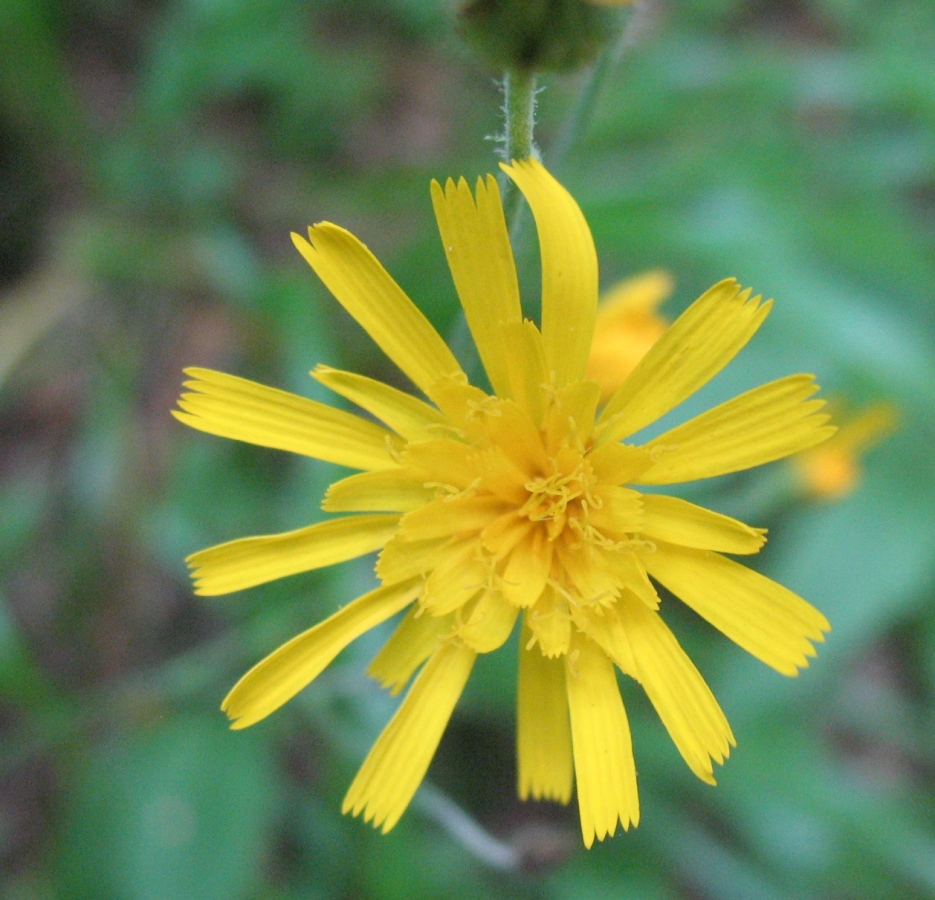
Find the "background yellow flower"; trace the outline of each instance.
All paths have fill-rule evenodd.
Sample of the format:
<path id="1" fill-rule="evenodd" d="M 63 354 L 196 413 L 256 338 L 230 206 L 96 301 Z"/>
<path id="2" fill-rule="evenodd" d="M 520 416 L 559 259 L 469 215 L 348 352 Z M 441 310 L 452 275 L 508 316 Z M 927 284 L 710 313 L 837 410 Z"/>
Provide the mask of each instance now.
<path id="1" fill-rule="evenodd" d="M 843 415 L 838 433 L 820 447 L 813 448 L 794 457 L 791 462 L 804 492 L 820 500 L 839 500 L 856 490 L 862 478 L 862 457 L 871 449 L 895 430 L 899 419 L 896 410 L 890 403 L 878 403 Z"/>
<path id="2" fill-rule="evenodd" d="M 601 299 L 596 322 L 594 337 L 586 371 L 588 377 L 601 385 L 601 401 L 606 401 L 622 384 L 649 349 L 665 331 L 667 320 L 657 313 L 657 308 L 670 295 L 673 288 L 673 279 L 666 271 L 654 270 L 620 281 L 605 292 Z"/>

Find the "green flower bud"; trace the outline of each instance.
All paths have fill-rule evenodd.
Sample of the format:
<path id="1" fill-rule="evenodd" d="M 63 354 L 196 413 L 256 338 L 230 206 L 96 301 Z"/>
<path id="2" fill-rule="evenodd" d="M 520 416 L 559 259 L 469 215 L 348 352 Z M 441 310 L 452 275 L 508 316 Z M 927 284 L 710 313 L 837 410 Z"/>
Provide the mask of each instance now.
<path id="1" fill-rule="evenodd" d="M 611 3 L 585 0 L 467 0 L 458 13 L 460 33 L 482 56 L 499 68 L 516 71 L 563 72 L 580 68 L 594 59 L 602 49 L 618 36 L 623 26 L 624 15 L 618 7 L 626 4 L 615 0 Z"/>

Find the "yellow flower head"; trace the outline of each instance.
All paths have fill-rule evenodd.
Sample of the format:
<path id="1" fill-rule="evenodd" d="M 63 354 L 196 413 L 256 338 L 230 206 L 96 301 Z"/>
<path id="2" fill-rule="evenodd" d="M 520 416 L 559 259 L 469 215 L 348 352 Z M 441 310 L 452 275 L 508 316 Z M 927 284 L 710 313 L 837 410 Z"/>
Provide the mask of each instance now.
<path id="1" fill-rule="evenodd" d="M 403 610 L 409 610 L 368 671 L 395 694 L 419 673 L 351 785 L 342 807 L 388 830 L 397 822 L 420 784 L 478 654 L 500 648 L 521 619 L 518 706 L 519 794 L 568 802 L 575 780 L 585 845 L 639 821 L 635 763 L 614 666 L 641 683 L 689 768 L 708 783 L 735 739 L 712 693 L 662 619 L 655 580 L 746 650 L 787 676 L 804 666 L 829 625 L 822 614 L 784 587 L 721 554 L 756 554 L 765 532 L 672 496 L 640 492 L 634 485 L 661 485 L 713 476 L 766 463 L 817 444 L 831 434 L 811 375 L 792 375 L 749 391 L 643 444 L 632 437 L 687 398 L 723 368 L 759 329 L 771 306 L 727 279 L 707 291 L 670 327 L 601 409 L 599 384 L 584 378 L 595 322 L 598 292 L 597 260 L 590 231 L 576 202 L 539 162 L 526 160 L 503 168 L 529 201 L 538 231 L 542 265 L 542 328 L 523 318 L 514 263 L 495 179 L 432 185 L 432 198 L 451 273 L 493 391 L 472 387 L 443 339 L 360 241 L 336 225 L 321 222 L 293 242 L 335 297 L 426 396 L 427 401 L 357 374 L 319 366 L 313 377 L 384 424 L 220 372 L 192 368 L 175 417 L 202 431 L 341 464 L 361 471 L 331 485 L 322 505 L 327 512 L 351 514 L 282 535 L 243 538 L 191 556 L 197 593 L 218 595 L 381 550 L 376 570 L 382 585 L 271 653 L 240 680 L 222 704 L 236 729 L 257 723 L 302 690 L 353 640 Z"/>
<path id="2" fill-rule="evenodd" d="M 598 383 L 601 389 L 601 403 L 606 402 L 623 383 L 649 349 L 663 335 L 668 322 L 656 312 L 658 305 L 670 295 L 673 285 L 672 277 L 666 272 L 657 270 L 644 273 L 617 283 L 601 299 L 598 309 L 594 336 L 586 370 L 586 377 Z"/>
<path id="3" fill-rule="evenodd" d="M 860 482 L 861 474 L 860 460 L 863 455 L 891 433 L 897 427 L 898 417 L 895 409 L 890 403 L 876 403 L 863 409 L 858 413 L 844 420 L 844 424 L 829 441 L 798 454 L 790 460 L 800 485 L 806 494 L 820 500 L 840 500 L 852 492 Z"/>

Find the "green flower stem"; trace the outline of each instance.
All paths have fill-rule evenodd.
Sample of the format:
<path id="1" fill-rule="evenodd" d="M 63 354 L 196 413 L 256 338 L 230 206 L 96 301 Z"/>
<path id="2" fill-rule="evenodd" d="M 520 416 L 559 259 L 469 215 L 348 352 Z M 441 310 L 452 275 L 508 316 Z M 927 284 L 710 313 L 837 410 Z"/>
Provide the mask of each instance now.
<path id="1" fill-rule="evenodd" d="M 535 149 L 533 137 L 535 118 L 536 77 L 534 72 L 529 70 L 507 71 L 504 78 L 505 154 L 506 161 L 521 160 L 534 155 Z"/>

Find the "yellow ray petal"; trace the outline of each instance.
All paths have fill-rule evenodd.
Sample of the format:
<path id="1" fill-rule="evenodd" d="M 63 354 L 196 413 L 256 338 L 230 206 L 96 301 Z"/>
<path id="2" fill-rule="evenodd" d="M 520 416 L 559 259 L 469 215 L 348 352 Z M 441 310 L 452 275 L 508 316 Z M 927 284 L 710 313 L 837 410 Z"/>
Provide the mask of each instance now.
<path id="1" fill-rule="evenodd" d="M 394 536 L 400 516 L 391 514 L 357 516 L 331 520 L 285 533 L 239 539 L 206 549 L 189 556 L 186 561 L 192 572 L 196 595 L 215 596 L 243 589 L 295 574 L 328 566 L 364 555 L 379 549 Z"/>
<path id="2" fill-rule="evenodd" d="M 421 586 L 419 581 L 413 581 L 382 587 L 358 598 L 316 626 L 290 640 L 257 664 L 242 677 L 228 694 L 220 708 L 232 719 L 232 729 L 242 729 L 256 723 L 276 710 L 309 684 L 352 641 L 400 611 L 415 599 Z"/>
<path id="3" fill-rule="evenodd" d="M 600 445 L 590 451 L 587 458 L 600 482 L 616 486 L 633 482 L 652 465 L 652 457 L 642 448 L 614 442 Z"/>
<path id="4" fill-rule="evenodd" d="M 579 606 L 573 609 L 573 620 L 576 627 L 595 642 L 623 673 L 633 678 L 637 678 L 637 669 L 633 652 L 618 613 L 621 600 L 610 607 L 600 608 Z"/>
<path id="5" fill-rule="evenodd" d="M 808 657 L 816 655 L 811 642 L 821 642 L 830 626 L 826 618 L 810 604 L 779 584 L 742 565 L 713 552 L 683 548 L 658 542 L 655 551 L 644 553 L 643 559 L 650 574 L 734 642 L 765 663 L 785 675 L 797 675 L 797 670 L 808 665 Z"/>
<path id="6" fill-rule="evenodd" d="M 309 228 L 309 241 L 296 234 L 292 234 L 293 243 L 335 297 L 369 334 L 387 355 L 428 396 L 432 397 L 432 386 L 441 379 L 457 375 L 464 377 L 459 365 L 447 346 L 424 315 L 411 301 L 364 244 L 344 229 L 331 223 L 323 222 Z"/>
<path id="7" fill-rule="evenodd" d="M 639 556 L 634 552 L 624 552 L 617 554 L 617 572 L 624 586 L 644 604 L 650 610 L 658 609 L 660 600 L 655 588 L 649 578 Z"/>
<path id="8" fill-rule="evenodd" d="M 332 484 L 328 489 L 322 502 L 322 509 L 329 512 L 372 512 L 381 511 L 408 512 L 418 508 L 433 500 L 435 495 L 433 491 L 425 487 L 421 479 L 415 480 L 401 469 L 374 472 L 366 472 L 353 475 Z"/>
<path id="9" fill-rule="evenodd" d="M 408 540 L 425 540 L 457 534 L 462 532 L 479 531 L 508 509 L 499 497 L 488 495 L 457 497 L 453 499 L 436 500 L 404 516 L 399 527 L 400 533 Z"/>
<path id="10" fill-rule="evenodd" d="M 479 558 L 475 539 L 469 539 L 446 547 L 438 555 L 436 564 L 425 583 L 421 599 L 422 606 L 434 615 L 445 615 L 466 606 L 484 589 L 488 587 L 491 580 L 491 566 Z"/>
<path id="11" fill-rule="evenodd" d="M 374 379 L 319 364 L 311 374 L 320 383 L 369 412 L 407 440 L 424 440 L 431 435 L 432 427 L 446 424 L 446 418 L 439 410 L 413 396 Z"/>
<path id="12" fill-rule="evenodd" d="M 367 470 L 385 469 L 396 465 L 388 450 L 391 432 L 351 414 L 293 394 L 220 372 L 198 368 L 186 368 L 185 373 L 194 379 L 183 384 L 193 392 L 183 394 L 178 402 L 182 412 L 172 411 L 175 417 L 189 426 L 208 433 L 270 448 L 285 450 L 353 468 Z"/>
<path id="13" fill-rule="evenodd" d="M 502 589 L 504 598 L 516 607 L 531 607 L 543 592 L 551 570 L 553 544 L 547 540 L 545 532 L 540 528 L 535 528 L 527 538 L 519 542 L 510 555 L 504 568 L 502 576 Z"/>
<path id="14" fill-rule="evenodd" d="M 569 592 L 569 599 L 572 604 L 582 601 L 586 604 L 606 603 L 619 593 L 621 584 L 616 565 L 611 564 L 608 553 L 589 541 L 579 541 L 574 543 L 562 542 L 555 547 L 554 551 L 557 561 L 556 570 L 561 573 L 561 588 Z"/>
<path id="15" fill-rule="evenodd" d="M 467 681 L 476 656 L 474 652 L 456 642 L 448 642 L 437 650 L 417 678 L 403 702 L 372 748 L 352 783 L 342 804 L 342 812 L 360 815 L 386 833 L 395 825 L 405 810 L 426 772 L 450 717 Z"/>
<path id="16" fill-rule="evenodd" d="M 418 605 L 413 605 L 393 634 L 368 667 L 367 673 L 395 696 L 404 687 L 418 667 L 436 651 L 443 641 L 453 634 L 455 616 L 433 616 L 423 611 Z"/>
<path id="17" fill-rule="evenodd" d="M 500 166 L 520 189 L 529 203 L 536 223 L 541 255 L 542 277 L 542 335 L 548 369 L 555 374 L 555 386 L 560 387 L 583 378 L 593 337 L 598 297 L 598 264 L 592 236 L 581 210 L 566 189 L 559 184 L 537 160 L 529 159 Z"/>
<path id="18" fill-rule="evenodd" d="M 492 441 L 503 451 L 519 470 L 526 474 L 527 479 L 546 470 L 549 462 L 538 428 L 528 412 L 512 401 L 504 401 L 496 405 L 496 415 L 490 417 L 487 423 L 486 430 Z"/>
<path id="19" fill-rule="evenodd" d="M 688 765 L 699 778 L 710 784 L 714 783 L 712 761 L 723 763 L 735 741 L 727 720 L 705 681 L 658 614 L 634 598 L 625 595 L 617 606 L 620 625 L 631 648 L 636 669 L 635 676 L 641 683 L 676 746 Z"/>
<path id="20" fill-rule="evenodd" d="M 592 491 L 592 496 L 600 503 L 589 510 L 590 523 L 599 530 L 618 536 L 636 533 L 641 530 L 643 518 L 643 499 L 640 493 L 632 489 L 620 486 L 600 485 Z"/>
<path id="21" fill-rule="evenodd" d="M 566 596 L 549 583 L 533 608 L 525 613 L 525 622 L 530 634 L 529 640 L 524 641 L 524 646 L 532 651 L 534 645 L 529 641 L 534 641 L 537 646 L 536 651 L 549 658 L 555 658 L 568 652 L 571 635 L 571 615 L 569 611 L 570 605 Z"/>
<path id="22" fill-rule="evenodd" d="M 448 489 L 453 493 L 469 487 L 476 479 L 473 447 L 461 441 L 448 438 L 441 438 L 408 445 L 401 454 L 402 465 L 415 477 L 420 478 L 430 486 Z"/>
<path id="23" fill-rule="evenodd" d="M 469 613 L 457 628 L 458 639 L 477 653 L 489 653 L 503 645 L 512 632 L 519 610 L 514 606 L 503 599 L 499 592 L 487 590 L 482 593 Z"/>
<path id="24" fill-rule="evenodd" d="M 385 546 L 379 555 L 375 570 L 376 574 L 384 584 L 396 583 L 417 576 L 428 577 L 438 563 L 447 553 L 450 542 L 445 539 L 436 539 L 421 541 L 407 541 L 397 533 Z"/>
<path id="25" fill-rule="evenodd" d="M 606 405 L 599 420 L 598 442 L 603 443 L 622 439 L 648 425 L 679 404 L 706 383 L 728 363 L 750 339 L 762 323 L 771 308 L 771 300 L 760 305 L 759 297 L 749 300 L 750 290 L 742 292 L 735 279 L 727 279 L 710 288 L 683 313 L 651 348 Z"/>
<path id="26" fill-rule="evenodd" d="M 602 840 L 616 831 L 618 819 L 625 830 L 640 821 L 635 767 L 629 726 L 611 661 L 597 645 L 582 635 L 576 635 L 572 642 L 573 649 L 566 658 L 566 677 L 581 828 L 585 845 L 590 848 L 595 838 Z"/>
<path id="27" fill-rule="evenodd" d="M 565 679 L 565 665 L 562 659 L 547 659 L 537 647 L 526 649 L 533 637 L 528 627 L 524 627 L 520 642 L 517 708 L 518 793 L 521 799 L 550 800 L 567 803 L 571 795 L 573 779 L 573 758 Z"/>
<path id="28" fill-rule="evenodd" d="M 811 375 L 792 375 L 750 390 L 659 436 L 644 447 L 655 460 L 654 465 L 637 479 L 637 483 L 662 484 L 699 479 L 741 470 L 773 461 L 820 443 L 835 432 L 834 427 L 824 425 L 830 417 L 817 412 L 825 405 L 823 400 L 807 400 L 819 389 Z"/>
<path id="29" fill-rule="evenodd" d="M 524 485 L 529 479 L 528 473 L 523 471 L 499 446 L 491 445 L 480 449 L 472 458 L 475 470 L 483 480 L 484 488 L 504 500 L 514 509 L 522 506 L 529 497 Z"/>
<path id="30" fill-rule="evenodd" d="M 520 514 L 513 508 L 495 519 L 481 531 L 480 537 L 483 548 L 487 551 L 497 560 L 503 559 L 523 540 L 527 538 L 536 525 Z"/>
<path id="31" fill-rule="evenodd" d="M 441 237 L 452 276 L 474 340 L 494 391 L 502 397 L 510 397 L 513 378 L 510 373 L 517 361 L 507 342 L 504 326 L 522 322 L 518 282 L 510 243 L 496 180 L 488 175 L 486 181 L 477 179 L 476 202 L 465 179 L 460 179 L 457 185 L 449 178 L 444 189 L 434 180 L 431 185 L 432 198 Z"/>
<path id="32" fill-rule="evenodd" d="M 678 498 L 645 493 L 642 497 L 643 504 L 642 533 L 647 537 L 695 548 L 738 554 L 750 554 L 758 552 L 765 541 L 765 530 L 751 527 L 735 519 L 720 514 Z"/>
<path id="33" fill-rule="evenodd" d="M 600 387 L 593 381 L 578 381 L 567 385 L 556 392 L 553 405 L 544 421 L 544 440 L 549 453 L 557 453 L 562 444 L 568 442 L 573 446 L 580 445 L 584 446 L 589 440 L 592 433 L 597 406 L 600 399 Z"/>
<path id="34" fill-rule="evenodd" d="M 504 326 L 504 338 L 516 363 L 510 368 L 511 386 L 510 394 L 517 404 L 525 410 L 537 426 L 541 422 L 544 412 L 543 385 L 551 383 L 542 336 L 533 322 L 525 319 L 522 323 Z"/>

